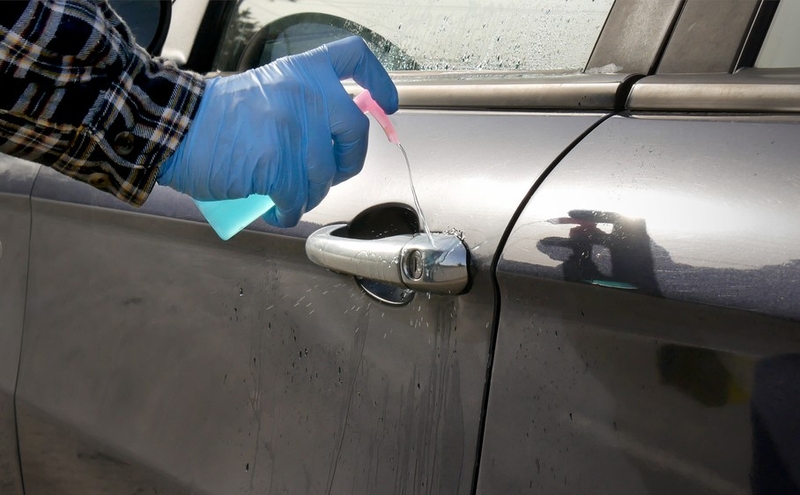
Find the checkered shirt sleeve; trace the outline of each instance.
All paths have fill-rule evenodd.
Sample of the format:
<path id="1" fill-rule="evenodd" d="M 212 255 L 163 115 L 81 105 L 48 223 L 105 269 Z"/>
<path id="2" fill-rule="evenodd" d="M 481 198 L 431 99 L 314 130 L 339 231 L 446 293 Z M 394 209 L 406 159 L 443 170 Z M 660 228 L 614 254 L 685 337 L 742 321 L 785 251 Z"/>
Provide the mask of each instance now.
<path id="1" fill-rule="evenodd" d="M 203 76 L 179 69 L 170 62 L 152 58 L 136 44 L 130 31 L 104 0 L 33 0 L 29 1 L 3 1 L 0 10 L 0 152 L 49 166 L 67 175 L 113 194 L 124 201 L 138 206 L 144 202 L 155 184 L 158 168 L 177 147 L 190 125 L 205 86 Z"/>

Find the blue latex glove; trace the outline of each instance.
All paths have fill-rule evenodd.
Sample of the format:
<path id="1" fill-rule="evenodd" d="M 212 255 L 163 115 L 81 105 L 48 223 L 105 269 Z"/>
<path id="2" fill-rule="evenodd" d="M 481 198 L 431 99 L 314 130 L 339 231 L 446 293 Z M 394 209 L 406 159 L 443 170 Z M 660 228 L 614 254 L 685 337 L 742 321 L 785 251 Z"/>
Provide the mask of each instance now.
<path id="1" fill-rule="evenodd" d="M 268 65 L 233 76 L 210 79 L 194 120 L 178 149 L 161 167 L 157 181 L 199 200 L 217 200 L 242 198 L 254 194 L 269 195 L 276 206 L 263 216 L 265 221 L 278 227 L 289 227 L 297 224 L 303 214 L 318 205 L 333 185 L 352 177 L 362 169 L 366 154 L 369 122 L 344 89 L 339 80 L 351 78 L 368 90 L 387 113 L 396 112 L 398 105 L 397 91 L 389 76 L 361 38 L 351 37 L 331 43 L 305 53 L 279 59 Z"/>

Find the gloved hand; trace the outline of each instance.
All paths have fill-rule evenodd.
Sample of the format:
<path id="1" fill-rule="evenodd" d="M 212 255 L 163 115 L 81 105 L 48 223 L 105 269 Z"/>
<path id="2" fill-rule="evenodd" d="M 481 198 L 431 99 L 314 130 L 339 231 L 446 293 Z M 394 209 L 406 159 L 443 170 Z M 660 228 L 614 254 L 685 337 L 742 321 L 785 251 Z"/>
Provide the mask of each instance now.
<path id="1" fill-rule="evenodd" d="M 218 200 L 242 198 L 252 194 L 270 195 L 276 206 L 263 217 L 266 222 L 281 227 L 295 226 L 303 214 L 318 205 L 333 185 L 352 177 L 362 169 L 366 154 L 369 120 L 357 107 L 339 82 L 350 77 L 367 90 L 387 113 L 394 113 L 398 106 L 397 91 L 389 76 L 361 38 L 349 37 L 323 46 L 305 53 L 279 59 L 270 64 L 237 75 L 209 80 L 194 121 L 175 153 L 161 166 L 157 181 L 199 200 Z"/>

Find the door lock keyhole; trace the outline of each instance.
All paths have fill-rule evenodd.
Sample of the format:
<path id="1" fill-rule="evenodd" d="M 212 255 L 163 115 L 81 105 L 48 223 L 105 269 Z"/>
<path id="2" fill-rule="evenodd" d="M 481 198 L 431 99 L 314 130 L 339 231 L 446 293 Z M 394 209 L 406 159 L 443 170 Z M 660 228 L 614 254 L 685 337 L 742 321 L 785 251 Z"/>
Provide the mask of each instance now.
<path id="1" fill-rule="evenodd" d="M 405 268 L 406 276 L 416 281 L 421 280 L 423 275 L 424 261 L 422 252 L 418 250 L 413 250 L 406 258 Z"/>

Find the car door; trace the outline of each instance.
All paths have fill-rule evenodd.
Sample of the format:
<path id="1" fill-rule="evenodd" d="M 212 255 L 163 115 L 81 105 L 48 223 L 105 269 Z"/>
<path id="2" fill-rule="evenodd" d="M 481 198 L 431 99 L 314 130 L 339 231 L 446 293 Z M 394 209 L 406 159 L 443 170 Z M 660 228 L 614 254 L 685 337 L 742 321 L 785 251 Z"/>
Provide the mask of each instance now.
<path id="1" fill-rule="evenodd" d="M 23 329 L 26 292 L 31 217 L 30 204 L 30 194 L 39 166 L 0 154 L 0 281 L 0 349 L 0 492 L 15 495 L 22 494 L 14 406 L 14 399 Z"/>
<path id="2" fill-rule="evenodd" d="M 620 108 L 637 73 L 652 64 L 678 10 L 678 1 L 654 5 L 583 2 L 576 13 L 553 1 L 552 9 L 483 9 L 501 21 L 480 33 L 502 32 L 514 18 L 518 29 L 545 25 L 553 54 L 570 36 L 584 40 L 575 53 L 581 65 L 567 73 L 516 71 L 393 74 L 399 86 L 402 109 L 393 119 L 409 158 L 419 198 L 431 229 L 460 238 L 469 251 L 469 284 L 461 294 L 393 290 L 372 281 L 326 270 L 309 262 L 304 249 L 307 237 L 325 225 L 342 221 L 351 237 L 366 241 L 387 235 L 420 233 L 402 154 L 372 125 L 367 163 L 359 176 L 339 186 L 295 228 L 278 231 L 259 221 L 229 241 L 218 240 L 188 197 L 158 186 L 144 207 L 136 211 L 89 187 L 43 169 L 33 190 L 29 287 L 16 410 L 26 494 L 77 493 L 471 493 L 475 488 L 498 306 L 493 270 L 508 228 L 537 184 L 582 138 Z M 415 11 L 404 3 L 363 4 L 368 15 L 344 24 L 330 20 L 356 10 L 347 2 L 311 20 L 292 2 L 253 1 L 233 3 L 221 16 L 229 26 L 213 69 L 239 69 L 292 49 L 298 38 L 324 40 L 345 32 L 375 33 L 371 43 L 389 42 L 379 54 L 422 65 L 438 60 L 415 53 L 414 38 L 395 37 L 381 27 Z M 434 31 L 424 46 L 460 43 L 465 36 L 456 20 L 475 16 L 464 8 L 451 11 L 431 10 L 415 20 Z M 654 28 L 644 37 L 614 35 L 618 27 L 639 20 Z M 509 44 L 485 55 L 500 69 Z M 442 22 L 450 27 L 443 39 L 434 36 Z"/>
<path id="3" fill-rule="evenodd" d="M 800 277 L 797 220 L 800 192 L 797 101 L 799 82 L 796 69 L 752 64 L 758 57 L 782 61 L 794 48 L 762 42 L 769 27 L 796 26 L 796 8 L 766 12 L 769 2 L 724 2 L 725 15 L 709 16 L 722 2 L 687 2 L 655 73 L 634 83 L 624 112 L 605 120 L 572 150 L 538 188 L 516 222 L 498 262 L 500 316 L 477 493 L 751 493 L 797 493 L 798 486 L 796 422 Z"/>

